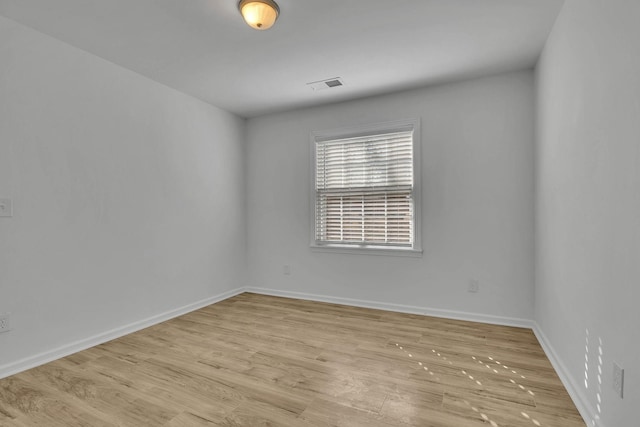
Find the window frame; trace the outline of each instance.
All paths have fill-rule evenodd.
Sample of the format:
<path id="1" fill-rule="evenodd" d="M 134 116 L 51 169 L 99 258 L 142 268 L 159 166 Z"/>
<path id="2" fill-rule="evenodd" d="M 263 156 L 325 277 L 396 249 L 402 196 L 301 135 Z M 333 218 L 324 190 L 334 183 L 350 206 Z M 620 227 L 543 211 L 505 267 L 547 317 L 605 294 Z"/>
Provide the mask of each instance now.
<path id="1" fill-rule="evenodd" d="M 313 251 L 321 252 L 377 255 L 408 256 L 418 257 L 422 256 L 422 236 L 421 221 L 422 217 L 421 176 L 421 138 L 420 119 L 412 118 L 346 127 L 334 129 L 310 132 L 310 213 L 309 217 L 310 247 Z M 316 239 L 316 143 L 328 140 L 398 132 L 413 130 L 412 142 L 413 146 L 413 242 L 413 247 L 399 247 L 368 244 L 339 244 L 335 243 L 319 244 Z"/>

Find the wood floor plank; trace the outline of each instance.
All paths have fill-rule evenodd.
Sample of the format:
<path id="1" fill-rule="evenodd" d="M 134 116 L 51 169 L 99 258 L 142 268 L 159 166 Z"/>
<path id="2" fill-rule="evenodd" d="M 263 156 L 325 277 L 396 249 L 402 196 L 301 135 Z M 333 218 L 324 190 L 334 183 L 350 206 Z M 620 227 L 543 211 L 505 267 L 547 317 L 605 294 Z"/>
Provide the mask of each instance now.
<path id="1" fill-rule="evenodd" d="M 0 425 L 10 427 L 39 426 L 133 426 L 185 427 L 190 426 L 255 426 L 480 427 L 586 427 L 531 330 L 245 293 L 221 302 L 25 372 L 0 380 Z"/>

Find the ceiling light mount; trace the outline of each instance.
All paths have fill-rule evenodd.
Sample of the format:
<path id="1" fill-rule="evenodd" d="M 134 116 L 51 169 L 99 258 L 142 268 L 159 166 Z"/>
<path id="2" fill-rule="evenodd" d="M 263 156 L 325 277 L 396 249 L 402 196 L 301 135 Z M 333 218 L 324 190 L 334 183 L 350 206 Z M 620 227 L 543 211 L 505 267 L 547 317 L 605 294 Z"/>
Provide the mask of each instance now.
<path id="1" fill-rule="evenodd" d="M 279 6 L 272 0 L 241 0 L 238 4 L 238 8 L 246 23 L 253 28 L 259 30 L 265 30 L 271 28 L 278 18 L 280 11 Z"/>

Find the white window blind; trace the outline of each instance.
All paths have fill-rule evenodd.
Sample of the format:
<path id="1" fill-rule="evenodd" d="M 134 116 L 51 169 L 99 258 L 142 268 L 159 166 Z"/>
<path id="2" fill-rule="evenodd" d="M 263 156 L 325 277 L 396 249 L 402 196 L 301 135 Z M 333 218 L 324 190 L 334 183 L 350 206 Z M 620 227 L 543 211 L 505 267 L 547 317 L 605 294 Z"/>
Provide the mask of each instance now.
<path id="1" fill-rule="evenodd" d="M 363 136 L 315 141 L 315 240 L 318 245 L 335 244 L 357 246 L 380 246 L 412 248 L 414 243 L 414 173 L 413 130 Z"/>

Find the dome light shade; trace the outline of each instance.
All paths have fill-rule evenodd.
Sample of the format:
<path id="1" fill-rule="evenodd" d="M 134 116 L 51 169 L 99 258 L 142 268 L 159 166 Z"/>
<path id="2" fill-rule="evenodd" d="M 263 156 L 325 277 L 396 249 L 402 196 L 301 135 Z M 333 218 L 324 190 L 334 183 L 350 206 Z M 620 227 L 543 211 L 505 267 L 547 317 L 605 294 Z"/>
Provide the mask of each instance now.
<path id="1" fill-rule="evenodd" d="M 273 26 L 279 15 L 279 6 L 272 0 L 241 0 L 238 5 L 238 7 L 246 23 L 253 28 L 259 30 L 266 30 Z"/>

